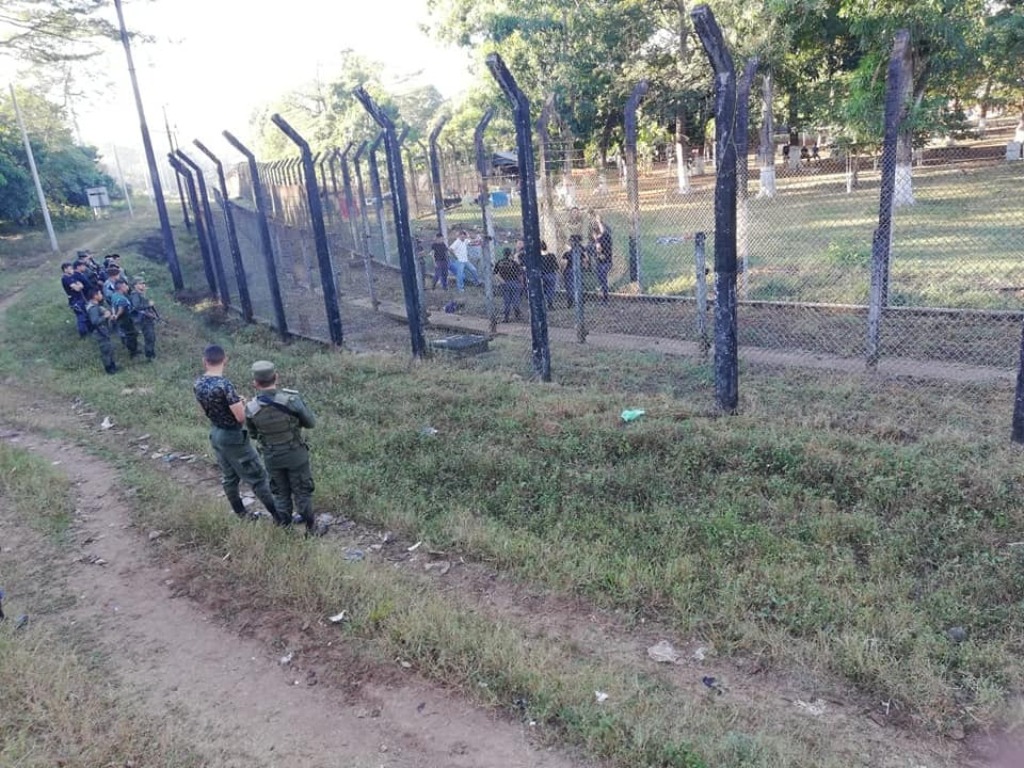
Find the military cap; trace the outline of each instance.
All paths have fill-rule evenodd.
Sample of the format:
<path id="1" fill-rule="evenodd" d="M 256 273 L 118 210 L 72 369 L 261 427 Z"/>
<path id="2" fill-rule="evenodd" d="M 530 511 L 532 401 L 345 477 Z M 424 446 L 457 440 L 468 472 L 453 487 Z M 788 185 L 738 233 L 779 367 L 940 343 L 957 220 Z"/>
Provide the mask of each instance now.
<path id="1" fill-rule="evenodd" d="M 251 369 L 254 381 L 261 384 L 265 384 L 273 382 L 276 374 L 276 367 L 271 361 L 261 360 L 252 364 Z"/>

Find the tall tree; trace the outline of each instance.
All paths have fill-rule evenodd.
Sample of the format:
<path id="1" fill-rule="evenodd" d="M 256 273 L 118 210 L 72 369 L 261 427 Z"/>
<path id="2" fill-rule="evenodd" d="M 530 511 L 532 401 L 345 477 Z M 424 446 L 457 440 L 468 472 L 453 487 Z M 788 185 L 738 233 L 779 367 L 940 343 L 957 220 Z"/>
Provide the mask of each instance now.
<path id="1" fill-rule="evenodd" d="M 118 38 L 117 28 L 98 14 L 108 5 L 107 0 L 4 0 L 0 5 L 0 54 L 34 64 L 53 64 L 71 60 L 82 60 L 97 55 L 100 51 L 99 40 Z"/>

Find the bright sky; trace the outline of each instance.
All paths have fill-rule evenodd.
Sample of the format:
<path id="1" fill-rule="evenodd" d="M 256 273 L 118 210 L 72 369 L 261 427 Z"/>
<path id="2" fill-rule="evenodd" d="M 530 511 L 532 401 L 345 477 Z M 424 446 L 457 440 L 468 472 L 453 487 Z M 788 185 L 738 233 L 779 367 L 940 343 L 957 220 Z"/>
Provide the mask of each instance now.
<path id="1" fill-rule="evenodd" d="M 470 85 L 467 54 L 456 49 L 443 49 L 419 29 L 427 17 L 425 0 L 285 0 L 125 0 L 123 6 L 127 29 L 157 36 L 156 43 L 133 45 L 133 54 L 148 121 L 158 158 L 167 152 L 163 116 L 164 106 L 183 148 L 197 137 L 215 152 L 227 148 L 220 131 L 228 129 L 243 141 L 250 141 L 248 119 L 255 108 L 320 76 L 329 80 L 338 70 L 341 50 L 348 48 L 384 64 L 384 81 L 424 71 L 412 84 L 433 83 L 445 97 L 453 97 Z M 80 84 L 95 93 L 91 104 L 77 105 L 83 139 L 104 149 L 112 143 L 141 150 L 140 131 L 123 49 L 117 45 L 102 61 L 110 87 L 99 80 Z M 110 18 L 117 19 L 111 2 Z"/>

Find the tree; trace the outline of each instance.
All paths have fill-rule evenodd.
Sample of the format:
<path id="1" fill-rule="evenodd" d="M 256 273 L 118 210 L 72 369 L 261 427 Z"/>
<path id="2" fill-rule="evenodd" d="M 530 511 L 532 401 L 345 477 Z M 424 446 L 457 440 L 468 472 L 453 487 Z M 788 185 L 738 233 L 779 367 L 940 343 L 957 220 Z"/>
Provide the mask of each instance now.
<path id="1" fill-rule="evenodd" d="M 70 60 L 84 60 L 100 53 L 98 41 L 102 39 L 118 40 L 118 30 L 108 21 L 97 14 L 109 4 L 104 0 L 4 0 L 0 5 L 0 54 L 33 64 L 53 64 Z"/>

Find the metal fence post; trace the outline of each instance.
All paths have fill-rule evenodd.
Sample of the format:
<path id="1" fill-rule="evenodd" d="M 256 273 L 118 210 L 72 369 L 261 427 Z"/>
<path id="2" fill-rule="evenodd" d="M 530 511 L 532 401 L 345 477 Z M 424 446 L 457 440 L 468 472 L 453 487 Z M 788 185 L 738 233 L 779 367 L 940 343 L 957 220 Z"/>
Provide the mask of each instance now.
<path id="1" fill-rule="evenodd" d="M 371 190 L 374 197 L 374 207 L 381 239 L 383 257 L 386 264 L 391 265 L 391 255 L 385 227 L 383 199 L 383 193 L 376 154 L 377 148 L 385 136 L 382 130 L 369 146 L 368 159 L 371 186 Z"/>
<path id="2" fill-rule="evenodd" d="M 715 73 L 716 184 L 715 189 L 715 364 L 716 399 L 719 408 L 727 412 L 734 412 L 738 403 L 738 368 L 736 290 L 736 150 L 734 138 L 736 111 L 736 81 L 734 64 L 713 13 L 707 5 L 700 5 L 690 12 L 695 28 Z"/>
<path id="3" fill-rule="evenodd" d="M 879 224 L 873 234 L 868 317 L 866 360 L 868 368 L 875 368 L 880 356 L 881 327 L 883 311 L 888 302 L 888 286 L 892 225 L 893 202 L 895 187 L 897 140 L 904 107 L 901 101 L 909 64 L 909 33 L 905 30 L 900 30 L 896 33 L 887 73 L 884 118 L 884 132 L 879 199 Z"/>
<path id="4" fill-rule="evenodd" d="M 338 186 L 335 164 L 340 154 L 340 148 L 334 147 L 328 156 L 328 168 L 330 173 L 331 185 L 333 194 L 337 195 L 339 191 Z"/>
<path id="5" fill-rule="evenodd" d="M 551 381 L 550 351 L 545 303 L 539 263 L 540 230 L 536 194 L 536 181 L 531 133 L 529 101 L 498 54 L 489 54 L 486 60 L 489 70 L 513 106 L 516 128 L 523 234 L 525 247 L 529 300 L 531 315 L 532 352 L 534 372 L 544 382 Z"/>
<path id="6" fill-rule="evenodd" d="M 191 172 L 180 160 L 175 154 L 171 153 L 168 157 L 171 164 L 182 176 L 185 180 L 185 184 L 190 204 L 193 210 L 197 236 L 204 268 L 204 273 L 211 295 L 217 296 L 217 284 L 211 261 L 209 247 L 202 215 L 199 208 L 195 183 Z"/>
<path id="7" fill-rule="evenodd" d="M 425 357 L 428 353 L 421 320 L 420 295 L 416 286 L 416 260 L 409 221 L 407 200 L 400 146 L 397 139 L 393 122 L 364 89 L 360 87 L 353 92 L 356 97 L 385 133 L 385 147 L 388 160 L 389 183 L 392 194 L 392 204 L 398 243 L 407 318 L 409 324 L 412 350 L 415 359 Z"/>
<path id="8" fill-rule="evenodd" d="M 640 236 L 640 216 L 637 150 L 637 111 L 641 100 L 647 92 L 649 83 L 645 80 L 638 83 L 633 89 L 627 101 L 624 117 L 625 123 L 625 156 L 627 179 L 627 195 L 630 214 L 629 257 L 629 276 L 631 281 L 637 283 L 638 294 L 643 294 L 641 258 L 639 250 Z"/>
<path id="9" fill-rule="evenodd" d="M 281 294 L 267 217 L 266 195 L 254 154 L 231 133 L 226 130 L 221 133 L 233 147 L 247 158 L 252 179 L 254 200 L 257 214 L 258 229 L 267 273 L 268 284 L 274 308 L 278 331 L 283 340 L 287 340 L 289 335 L 284 307 Z"/>
<path id="10" fill-rule="evenodd" d="M 415 260 L 418 270 L 416 283 L 419 293 L 422 326 L 426 326 L 429 321 L 429 316 L 426 299 L 426 276 L 424 266 L 425 258 L 423 252 L 417 253 L 415 246 L 420 242 L 413 236 L 410 222 L 409 238 L 414 245 Z M 397 161 L 401 163 L 401 149 L 410 132 L 410 128 L 406 124 L 397 138 L 397 143 L 399 150 Z M 418 216 L 419 204 L 416 200 L 415 181 L 414 172 L 410 164 L 410 176 L 413 180 L 413 197 Z M 411 154 L 407 152 L 406 157 L 411 159 Z M 408 197 L 407 199 L 407 210 L 408 208 Z"/>
<path id="11" fill-rule="evenodd" d="M 447 244 L 448 241 L 448 231 L 442 184 L 441 167 L 438 149 L 438 136 L 450 117 L 446 115 L 439 118 L 430 134 L 428 143 L 429 151 L 429 163 L 433 197 L 438 224 L 438 228 Z"/>
<path id="12" fill-rule="evenodd" d="M 200 140 L 196 139 L 192 143 L 214 163 L 217 173 L 220 192 L 220 203 L 223 210 L 228 241 L 234 269 L 243 318 L 246 323 L 253 323 L 253 309 L 236 229 L 222 163 Z"/>
<path id="13" fill-rule="evenodd" d="M 474 137 L 477 170 L 479 179 L 478 192 L 478 200 L 481 210 L 484 232 L 484 236 L 481 251 L 481 266 L 483 274 L 486 311 L 491 333 L 496 332 L 497 318 L 494 302 L 493 280 L 494 228 L 488 181 L 491 168 L 491 161 L 484 144 L 484 134 L 495 113 L 494 108 L 488 108 L 475 128 Z"/>
<path id="14" fill-rule="evenodd" d="M 335 282 L 333 265 L 331 260 L 313 159 L 309 144 L 287 121 L 278 114 L 272 114 L 271 121 L 300 148 L 306 194 L 313 231 L 322 288 L 331 341 L 338 346 L 343 345 L 343 328 Z"/>
<path id="15" fill-rule="evenodd" d="M 221 254 L 216 235 L 216 229 L 203 172 L 200 166 L 193 161 L 188 155 L 179 148 L 175 153 L 182 161 L 192 169 L 196 180 L 201 211 L 196 216 L 202 215 L 209 245 L 212 264 L 219 289 L 219 294 L 222 305 L 226 308 L 230 308 L 231 300 Z"/>
<path id="16" fill-rule="evenodd" d="M 571 235 L 570 256 L 572 268 L 572 287 L 567 286 L 567 291 L 571 290 L 574 313 L 574 322 L 578 343 L 585 343 L 587 334 L 584 305 L 584 293 L 582 267 L 583 263 L 583 246 L 577 235 Z"/>

